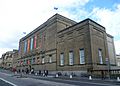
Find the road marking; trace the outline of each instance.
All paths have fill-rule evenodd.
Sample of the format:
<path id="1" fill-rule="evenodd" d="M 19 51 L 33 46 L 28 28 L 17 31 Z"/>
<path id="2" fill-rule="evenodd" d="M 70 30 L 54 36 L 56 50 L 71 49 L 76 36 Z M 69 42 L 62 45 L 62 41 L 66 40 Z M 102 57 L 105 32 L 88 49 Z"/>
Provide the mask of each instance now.
<path id="1" fill-rule="evenodd" d="M 18 86 L 13 83 L 6 80 L 2 78 L 0 78 L 1 80 L 5 82 L 14 86 Z"/>

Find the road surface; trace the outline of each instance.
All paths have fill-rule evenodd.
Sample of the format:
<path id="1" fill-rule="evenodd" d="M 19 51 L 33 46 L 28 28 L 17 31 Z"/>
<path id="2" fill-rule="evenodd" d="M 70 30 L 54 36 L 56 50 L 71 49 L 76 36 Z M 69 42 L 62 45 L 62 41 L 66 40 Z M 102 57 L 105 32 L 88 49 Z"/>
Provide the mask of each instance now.
<path id="1" fill-rule="evenodd" d="M 43 77 L 39 76 L 27 75 L 23 76 L 22 78 L 18 76 L 14 76 L 14 74 L 6 71 L 7 72 L 1 71 L 0 72 L 0 86 L 120 86 L 120 83 L 114 83 L 110 82 L 112 83 L 101 81 L 97 81 L 97 82 L 93 80 L 89 81 L 91 80 L 74 80 L 64 79 L 49 77 Z"/>

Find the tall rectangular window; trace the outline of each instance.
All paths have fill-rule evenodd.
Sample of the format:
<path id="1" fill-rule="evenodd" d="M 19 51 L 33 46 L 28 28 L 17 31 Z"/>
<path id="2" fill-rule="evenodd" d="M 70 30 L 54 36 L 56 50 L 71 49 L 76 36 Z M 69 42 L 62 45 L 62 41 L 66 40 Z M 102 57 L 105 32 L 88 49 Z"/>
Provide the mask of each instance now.
<path id="1" fill-rule="evenodd" d="M 40 39 L 39 44 L 40 42 L 40 49 L 42 46 L 42 33 L 40 31 Z"/>
<path id="2" fill-rule="evenodd" d="M 26 60 L 24 60 L 24 65 L 26 65 Z"/>
<path id="3" fill-rule="evenodd" d="M 80 49 L 79 52 L 80 60 L 80 64 L 85 64 L 85 58 L 84 49 Z"/>
<path id="4" fill-rule="evenodd" d="M 29 59 L 31 65 L 32 62 L 32 59 Z"/>
<path id="5" fill-rule="evenodd" d="M 120 66 L 120 62 L 117 62 L 118 66 Z"/>
<path id="6" fill-rule="evenodd" d="M 36 63 L 35 62 L 35 58 L 32 59 L 32 64 Z"/>
<path id="7" fill-rule="evenodd" d="M 69 54 L 69 65 L 73 65 L 74 64 L 74 60 L 73 51 L 70 51 Z"/>
<path id="8" fill-rule="evenodd" d="M 64 53 L 61 53 L 60 56 L 60 65 L 63 66 L 64 64 Z"/>
<path id="9" fill-rule="evenodd" d="M 46 63 L 45 62 L 45 59 L 43 55 L 42 60 L 42 64 Z"/>
<path id="10" fill-rule="evenodd" d="M 33 48 L 33 38 L 32 36 L 30 46 L 30 50 L 34 49 Z"/>
<path id="11" fill-rule="evenodd" d="M 40 58 L 38 56 L 37 58 L 37 62 L 39 65 L 40 61 Z"/>
<path id="12" fill-rule="evenodd" d="M 49 55 L 49 63 L 52 63 L 52 55 Z"/>
<path id="13" fill-rule="evenodd" d="M 27 63 L 29 66 L 30 64 L 30 60 L 28 58 Z"/>
<path id="14" fill-rule="evenodd" d="M 31 50 L 30 49 L 30 39 L 28 39 L 27 46 L 27 51 Z"/>
<path id="15" fill-rule="evenodd" d="M 100 64 L 103 64 L 103 60 L 102 53 L 102 49 L 98 49 L 98 53 L 99 61 Z"/>
<path id="16" fill-rule="evenodd" d="M 24 54 L 27 50 L 27 41 L 24 41 Z"/>
<path id="17" fill-rule="evenodd" d="M 35 35 L 34 40 L 34 48 L 36 48 L 37 42 L 37 35 Z"/>

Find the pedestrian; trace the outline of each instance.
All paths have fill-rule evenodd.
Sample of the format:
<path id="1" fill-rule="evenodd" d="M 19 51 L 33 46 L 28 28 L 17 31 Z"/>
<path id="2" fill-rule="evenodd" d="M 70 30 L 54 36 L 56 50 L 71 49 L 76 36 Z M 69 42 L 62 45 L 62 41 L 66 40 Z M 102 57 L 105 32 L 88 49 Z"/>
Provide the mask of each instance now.
<path id="1" fill-rule="evenodd" d="M 46 70 L 46 76 L 48 76 L 48 70 Z"/>
<path id="2" fill-rule="evenodd" d="M 39 70 L 39 75 L 41 75 L 41 70 Z"/>
<path id="3" fill-rule="evenodd" d="M 104 73 L 105 72 L 101 71 L 102 81 L 104 78 Z"/>
<path id="4" fill-rule="evenodd" d="M 32 67 L 31 71 L 31 74 L 34 74 L 34 69 Z"/>
<path id="5" fill-rule="evenodd" d="M 22 68 L 22 73 L 24 73 L 24 70 Z"/>
<path id="6" fill-rule="evenodd" d="M 26 68 L 26 74 L 30 73 L 29 72 L 28 68 Z"/>
<path id="7" fill-rule="evenodd" d="M 45 78 L 46 71 L 44 69 L 43 75 Z"/>

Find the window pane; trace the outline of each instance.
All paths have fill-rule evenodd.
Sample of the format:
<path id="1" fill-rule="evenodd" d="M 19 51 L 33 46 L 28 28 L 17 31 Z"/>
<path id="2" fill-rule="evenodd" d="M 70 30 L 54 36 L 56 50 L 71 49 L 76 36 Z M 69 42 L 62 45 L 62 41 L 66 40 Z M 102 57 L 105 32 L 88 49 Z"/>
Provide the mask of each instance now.
<path id="1" fill-rule="evenodd" d="M 84 53 L 84 49 L 80 49 L 79 51 L 80 57 L 80 64 L 85 64 L 85 58 Z"/>
<path id="2" fill-rule="evenodd" d="M 60 55 L 60 64 L 61 66 L 64 65 L 64 54 L 62 52 Z"/>
<path id="3" fill-rule="evenodd" d="M 27 50 L 27 41 L 25 41 L 24 44 L 24 54 Z"/>
<path id="4" fill-rule="evenodd" d="M 33 58 L 32 63 L 35 63 L 35 58 Z"/>
<path id="5" fill-rule="evenodd" d="M 27 42 L 27 51 L 29 51 L 30 47 L 30 39 L 28 39 Z"/>
<path id="6" fill-rule="evenodd" d="M 42 63 L 45 63 L 45 59 L 46 58 L 42 57 Z"/>
<path id="7" fill-rule="evenodd" d="M 26 60 L 24 60 L 24 64 L 26 65 Z"/>
<path id="8" fill-rule="evenodd" d="M 73 65 L 73 52 L 70 51 L 69 54 L 69 65 Z"/>
<path id="9" fill-rule="evenodd" d="M 103 64 L 102 52 L 102 50 L 100 48 L 98 51 L 99 56 L 99 60 L 100 64 Z"/>
<path id="10" fill-rule="evenodd" d="M 31 38 L 30 48 L 32 51 L 33 47 L 33 38 Z"/>
<path id="11" fill-rule="evenodd" d="M 49 63 L 52 63 L 52 57 L 49 57 Z"/>

